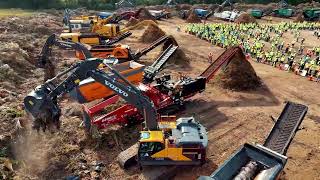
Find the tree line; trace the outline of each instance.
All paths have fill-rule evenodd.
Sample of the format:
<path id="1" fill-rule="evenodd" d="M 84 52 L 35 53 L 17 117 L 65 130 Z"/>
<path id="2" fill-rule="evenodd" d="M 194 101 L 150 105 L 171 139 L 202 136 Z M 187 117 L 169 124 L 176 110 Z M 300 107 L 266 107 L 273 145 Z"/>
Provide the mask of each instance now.
<path id="1" fill-rule="evenodd" d="M 0 8 L 13 8 L 36 9 L 48 9 L 53 8 L 57 9 L 72 8 L 85 7 L 89 9 L 93 9 L 102 10 L 102 9 L 109 10 L 115 9 L 115 5 L 119 0 L 0 0 Z M 182 3 L 193 4 L 220 4 L 225 0 L 176 0 L 176 2 Z M 138 5 L 156 5 L 163 4 L 167 2 L 167 0 L 130 0 L 135 2 L 137 6 Z M 261 3 L 266 4 L 272 2 L 278 2 L 281 0 L 234 0 L 235 2 L 250 3 Z M 288 3 L 294 5 L 301 3 L 312 2 L 309 0 L 288 0 Z"/>

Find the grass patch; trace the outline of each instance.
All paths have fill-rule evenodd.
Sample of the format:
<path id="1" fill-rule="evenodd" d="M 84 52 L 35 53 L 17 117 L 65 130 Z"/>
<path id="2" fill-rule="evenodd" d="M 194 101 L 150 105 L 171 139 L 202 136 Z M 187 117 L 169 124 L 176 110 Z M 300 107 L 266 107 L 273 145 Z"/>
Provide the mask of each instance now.
<path id="1" fill-rule="evenodd" d="M 30 10 L 16 9 L 0 9 L 0 19 L 1 17 L 16 16 L 29 16 L 33 14 L 35 12 Z"/>

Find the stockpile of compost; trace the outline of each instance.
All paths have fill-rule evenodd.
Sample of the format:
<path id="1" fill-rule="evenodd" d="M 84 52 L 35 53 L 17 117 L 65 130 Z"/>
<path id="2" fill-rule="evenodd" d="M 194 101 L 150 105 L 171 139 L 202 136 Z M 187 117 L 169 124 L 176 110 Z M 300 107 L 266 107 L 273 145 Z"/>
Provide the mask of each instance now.
<path id="1" fill-rule="evenodd" d="M 199 16 L 195 13 L 194 9 L 192 9 L 190 14 L 187 19 L 186 22 L 191 23 L 201 23 L 201 20 Z"/>
<path id="2" fill-rule="evenodd" d="M 147 28 L 144 32 L 141 38 L 141 41 L 145 43 L 151 43 L 163 36 L 165 35 L 165 32 L 161 29 L 155 24 L 149 24 Z"/>
<path id="3" fill-rule="evenodd" d="M 261 82 L 254 69 L 251 65 L 246 59 L 245 55 L 241 52 L 242 53 L 237 53 L 232 59 L 227 67 L 222 72 L 218 74 L 215 80 L 216 83 L 220 86 L 225 89 L 235 90 L 239 91 L 244 90 L 251 90 L 255 89 L 261 85 Z"/>
<path id="4" fill-rule="evenodd" d="M 235 21 L 237 23 L 256 23 L 256 19 L 254 17 L 247 13 L 244 13 L 240 15 Z"/>

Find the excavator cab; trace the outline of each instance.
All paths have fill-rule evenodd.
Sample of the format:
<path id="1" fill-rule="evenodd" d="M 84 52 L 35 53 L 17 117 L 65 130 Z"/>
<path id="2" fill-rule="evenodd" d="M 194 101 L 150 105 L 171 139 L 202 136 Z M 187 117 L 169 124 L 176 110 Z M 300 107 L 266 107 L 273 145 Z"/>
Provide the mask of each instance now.
<path id="1" fill-rule="evenodd" d="M 71 29 L 71 32 L 89 32 L 91 29 L 92 22 L 91 20 L 87 20 L 77 19 L 75 20 L 70 20 L 68 25 L 64 25 L 64 31 L 62 32 L 69 32 L 70 28 Z M 69 28 L 69 26 L 70 26 L 72 27 Z"/>
<path id="2" fill-rule="evenodd" d="M 175 126 L 170 128 L 164 127 L 159 126 L 159 130 L 147 131 L 141 131 L 141 134 L 139 142 L 138 155 L 138 160 L 141 166 L 164 165 L 198 165 L 204 163 L 205 159 L 206 149 L 208 141 L 207 134 L 205 128 L 192 117 L 187 117 L 185 118 L 180 118 L 174 122 Z"/>
<path id="3" fill-rule="evenodd" d="M 140 134 L 140 141 L 139 153 L 140 157 L 146 160 L 150 158 L 151 158 L 151 156 L 165 148 L 164 143 L 164 135 L 162 131 L 141 131 Z"/>

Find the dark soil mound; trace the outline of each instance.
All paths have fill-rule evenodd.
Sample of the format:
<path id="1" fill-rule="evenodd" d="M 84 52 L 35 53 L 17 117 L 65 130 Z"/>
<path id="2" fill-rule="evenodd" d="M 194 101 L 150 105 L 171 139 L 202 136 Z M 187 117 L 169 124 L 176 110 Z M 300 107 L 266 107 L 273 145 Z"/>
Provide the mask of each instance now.
<path id="1" fill-rule="evenodd" d="M 154 24 L 150 24 L 144 32 L 141 38 L 141 41 L 147 43 L 151 43 L 163 36 L 165 35 L 165 32 L 158 27 L 158 26 Z"/>
<path id="2" fill-rule="evenodd" d="M 256 23 L 256 19 L 254 17 L 247 13 L 244 13 L 240 15 L 235 21 L 237 23 Z"/>
<path id="3" fill-rule="evenodd" d="M 251 90 L 255 89 L 261 85 L 261 82 L 255 71 L 251 65 L 246 59 L 244 54 L 242 52 L 235 55 L 226 69 L 219 74 L 218 74 L 215 82 L 220 86 L 223 88 L 228 89 L 241 91 L 242 90 Z"/>
<path id="4" fill-rule="evenodd" d="M 186 22 L 191 23 L 201 23 L 201 21 L 200 17 L 196 14 L 194 10 L 191 10 L 191 12 L 186 21 Z"/>

